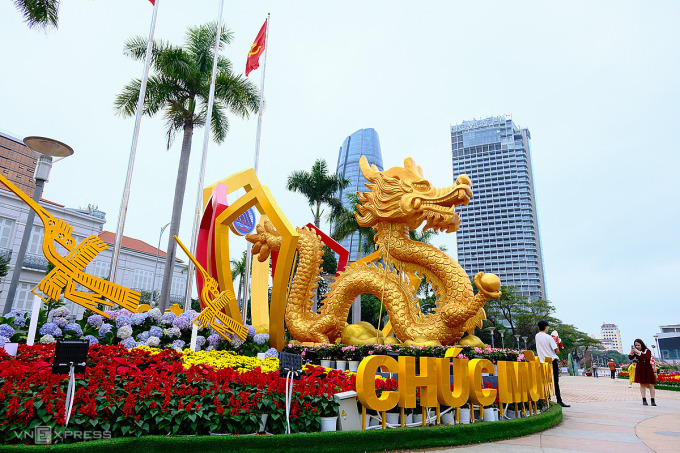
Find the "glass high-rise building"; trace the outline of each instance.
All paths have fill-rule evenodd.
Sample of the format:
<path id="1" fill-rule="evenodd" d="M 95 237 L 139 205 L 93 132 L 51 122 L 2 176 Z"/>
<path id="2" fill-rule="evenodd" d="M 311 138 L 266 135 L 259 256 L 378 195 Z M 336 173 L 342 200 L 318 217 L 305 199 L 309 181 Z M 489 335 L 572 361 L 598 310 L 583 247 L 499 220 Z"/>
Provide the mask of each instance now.
<path id="1" fill-rule="evenodd" d="M 451 135 L 454 179 L 461 174 L 466 174 L 471 178 L 474 195 L 469 204 L 458 208 L 461 215 L 461 226 L 457 234 L 458 261 L 470 276 L 480 271 L 494 273 L 499 276 L 503 285 L 517 287 L 519 293 L 533 300 L 547 297 L 532 172 L 530 142 L 531 135 L 528 129 L 518 127 L 509 115 L 469 121 L 451 126 Z"/>
<path id="2" fill-rule="evenodd" d="M 365 128 L 357 131 L 346 138 L 340 148 L 336 170 L 336 175 L 349 179 L 351 184 L 343 190 L 339 192 L 338 196 L 342 201 L 344 206 L 348 209 L 353 209 L 346 195 L 350 193 L 363 192 L 368 190 L 365 185 L 368 181 L 364 177 L 359 167 L 359 161 L 362 155 L 366 156 L 368 163 L 376 165 L 381 172 L 383 169 L 383 165 L 380 144 L 378 134 L 373 128 Z M 340 242 L 342 246 L 350 252 L 349 258 L 350 262 L 357 261 L 360 234 L 356 233 Z M 361 237 L 362 249 L 366 238 Z M 362 252 L 361 257 L 366 256 Z"/>

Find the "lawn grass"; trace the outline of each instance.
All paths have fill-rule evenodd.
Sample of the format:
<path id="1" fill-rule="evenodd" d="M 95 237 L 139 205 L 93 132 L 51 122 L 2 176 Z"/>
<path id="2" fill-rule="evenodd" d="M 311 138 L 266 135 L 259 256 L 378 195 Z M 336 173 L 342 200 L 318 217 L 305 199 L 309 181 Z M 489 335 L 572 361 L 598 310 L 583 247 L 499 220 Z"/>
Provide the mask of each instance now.
<path id="1" fill-rule="evenodd" d="M 0 451 L 21 452 L 50 451 L 68 453 L 90 452 L 96 449 L 100 451 L 127 453 L 131 451 L 141 451 L 145 453 L 186 453 L 190 451 L 213 452 L 222 452 L 228 450 L 251 453 L 289 452 L 293 453 L 325 451 L 342 453 L 357 452 L 371 452 L 434 448 L 496 441 L 526 435 L 545 430 L 562 422 L 562 408 L 554 403 L 550 410 L 532 417 L 494 422 L 485 422 L 466 425 L 360 431 L 279 435 L 235 436 L 200 436 L 188 437 L 166 436 L 151 436 L 109 439 L 67 444 L 46 446 L 19 445 L 13 446 L 0 446 Z"/>

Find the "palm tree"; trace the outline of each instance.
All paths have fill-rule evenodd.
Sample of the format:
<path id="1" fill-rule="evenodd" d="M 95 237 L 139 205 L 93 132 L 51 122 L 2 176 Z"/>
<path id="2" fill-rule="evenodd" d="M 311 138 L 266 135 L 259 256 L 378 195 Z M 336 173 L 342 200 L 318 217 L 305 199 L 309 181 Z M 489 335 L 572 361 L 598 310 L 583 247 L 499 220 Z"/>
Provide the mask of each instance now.
<path id="1" fill-rule="evenodd" d="M 152 62 L 154 73 L 148 80 L 143 113 L 152 116 L 162 110 L 167 124 L 167 145 L 169 149 L 176 134 L 182 131 L 183 137 L 175 189 L 168 246 L 160 298 L 160 309 L 167 309 L 177 244 L 172 237 L 178 234 L 191 150 L 191 144 L 194 128 L 205 126 L 213 60 L 213 51 L 218 24 L 214 22 L 188 29 L 185 46 L 180 47 L 164 42 L 153 43 Z M 229 111 L 239 117 L 246 118 L 258 111 L 260 96 L 255 86 L 241 76 L 233 73 L 231 61 L 219 56 L 214 102 L 210 124 L 214 139 L 218 144 L 224 140 L 229 129 L 229 124 L 226 113 Z M 135 116 L 141 81 L 136 78 L 126 85 L 115 101 L 115 108 L 118 114 L 125 116 Z M 139 61 L 145 60 L 147 38 L 135 37 L 125 43 L 125 54 Z M 220 32 L 220 46 L 228 44 L 234 35 L 224 26 Z"/>
<path id="2" fill-rule="evenodd" d="M 231 273 L 232 281 L 238 278 L 239 283 L 238 290 L 237 303 L 241 306 L 242 293 L 245 279 L 246 271 L 246 261 L 247 251 L 244 251 L 240 259 L 236 260 L 232 259 L 231 262 Z"/>
<path id="3" fill-rule="evenodd" d="M 60 0 L 13 0 L 16 7 L 23 16 L 29 28 L 42 28 L 46 30 L 52 27 L 57 28 L 58 22 L 58 12 L 60 4 Z"/>
<path id="4" fill-rule="evenodd" d="M 311 172 L 303 171 L 295 171 L 288 176 L 287 185 L 287 190 L 300 193 L 307 198 L 312 213 L 314 217 L 314 225 L 320 229 L 320 219 L 323 212 L 321 209 L 321 204 L 326 204 L 330 206 L 332 214 L 340 212 L 344 209 L 341 200 L 338 199 L 337 194 L 339 191 L 347 187 L 350 183 L 348 179 L 334 175 L 329 174 L 325 160 L 317 159 L 313 166 Z"/>
<path id="5" fill-rule="evenodd" d="M 331 220 L 333 227 L 332 237 L 337 241 L 341 241 L 355 233 L 359 233 L 356 261 L 361 259 L 361 253 L 369 254 L 373 251 L 374 245 L 374 237 L 376 232 L 370 227 L 363 227 L 359 225 L 356 218 L 357 210 L 356 206 L 361 204 L 361 203 L 356 193 L 348 193 L 346 196 L 350 203 L 351 209 L 344 209 L 332 213 Z"/>

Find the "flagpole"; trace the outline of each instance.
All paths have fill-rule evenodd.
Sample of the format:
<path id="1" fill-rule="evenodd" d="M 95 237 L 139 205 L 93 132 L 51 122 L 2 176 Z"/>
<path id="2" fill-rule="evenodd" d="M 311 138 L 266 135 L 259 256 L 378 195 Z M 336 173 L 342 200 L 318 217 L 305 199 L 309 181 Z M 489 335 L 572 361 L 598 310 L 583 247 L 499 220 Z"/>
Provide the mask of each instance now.
<path id="1" fill-rule="evenodd" d="M 122 241 L 125 222 L 130 194 L 130 190 L 137 148 L 140 124 L 143 113 L 143 107 L 152 53 L 152 49 L 158 11 L 160 0 L 155 0 L 148 42 L 147 44 L 145 66 L 143 77 L 141 82 L 139 96 L 137 104 L 135 123 L 124 189 L 119 212 L 114 244 L 114 248 L 109 273 L 109 280 L 115 284 L 117 267 Z"/>
<path id="2" fill-rule="evenodd" d="M 257 175 L 259 168 L 259 159 L 262 119 L 265 82 L 266 68 L 268 47 L 270 20 L 270 14 L 268 13 L 266 24 L 264 58 L 261 81 L 260 97 L 258 117 L 254 163 L 254 170 Z M 245 277 L 244 288 L 244 297 L 242 307 L 242 315 L 245 323 L 246 320 L 249 293 L 250 277 L 250 271 L 252 259 L 252 255 L 251 251 L 252 247 L 252 243 L 248 242 L 247 248 Z"/>
<path id="3" fill-rule="evenodd" d="M 196 200 L 195 210 L 191 242 L 191 250 L 194 256 L 196 256 L 196 248 L 197 238 L 202 210 L 203 190 L 204 181 L 208 150 L 210 139 L 210 126 L 214 101 L 214 96 L 216 80 L 218 58 L 222 25 L 224 0 L 220 0 L 216 38 L 213 61 L 213 65 L 205 125 L 204 138 Z M 184 309 L 185 312 L 191 308 L 191 296 L 193 288 L 194 272 L 194 266 L 191 260 L 189 260 Z"/>

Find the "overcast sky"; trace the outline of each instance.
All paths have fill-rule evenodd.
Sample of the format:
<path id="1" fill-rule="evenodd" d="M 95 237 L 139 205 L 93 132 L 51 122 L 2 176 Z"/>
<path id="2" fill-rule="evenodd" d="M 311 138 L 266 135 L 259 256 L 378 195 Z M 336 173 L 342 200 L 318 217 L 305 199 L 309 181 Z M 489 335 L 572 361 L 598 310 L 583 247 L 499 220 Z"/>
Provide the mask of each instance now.
<path id="1" fill-rule="evenodd" d="M 680 101 L 679 2 L 600 2 L 428 2 L 370 1 L 318 2 L 226 1 L 224 18 L 236 37 L 223 52 L 241 72 L 249 49 L 268 12 L 272 14 L 265 95 L 267 106 L 263 123 L 260 176 L 294 226 L 313 220 L 302 196 L 284 191 L 286 176 L 296 169 L 310 169 L 316 158 L 324 158 L 334 172 L 338 151 L 345 137 L 360 128 L 373 127 L 379 133 L 385 167 L 400 165 L 411 155 L 433 185 L 446 186 L 453 182 L 449 125 L 476 118 L 512 113 L 513 121 L 531 131 L 534 177 L 548 295 L 557 308 L 557 317 L 597 336 L 603 321 L 619 325 L 625 349 L 638 336 L 651 344 L 660 324 L 680 323 L 677 288 L 680 265 L 678 233 L 680 144 L 677 122 Z M 41 134 L 72 145 L 76 154 L 55 165 L 43 197 L 73 207 L 95 204 L 107 214 L 106 230 L 115 231 L 135 119 L 117 117 L 112 109 L 115 96 L 130 79 L 141 77 L 144 65 L 122 55 L 124 40 L 136 35 L 147 36 L 153 8 L 147 0 L 70 0 L 61 4 L 59 29 L 46 32 L 28 29 L 10 0 L 0 0 L 1 69 L 0 74 L 0 129 L 16 137 Z M 156 245 L 161 226 L 169 222 L 181 139 L 166 151 L 162 116 L 143 119 L 125 234 Z M 253 165 L 257 118 L 246 121 L 231 118 L 231 131 L 222 146 L 211 144 L 205 183 L 211 183 Z M 217 19 L 218 1 L 161 0 L 156 37 L 181 45 L 187 27 Z M 180 236 L 189 243 L 203 130 L 194 133 L 193 150 Z M 435 240 L 455 251 L 453 238 Z M 259 87 L 260 70 L 250 76 Z"/>

